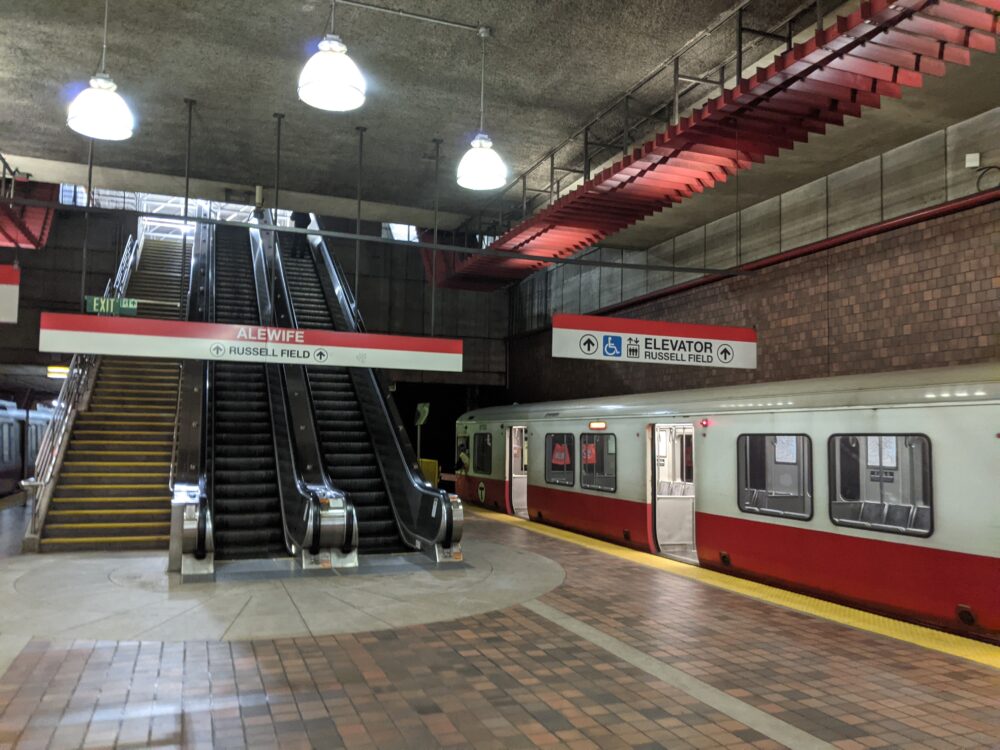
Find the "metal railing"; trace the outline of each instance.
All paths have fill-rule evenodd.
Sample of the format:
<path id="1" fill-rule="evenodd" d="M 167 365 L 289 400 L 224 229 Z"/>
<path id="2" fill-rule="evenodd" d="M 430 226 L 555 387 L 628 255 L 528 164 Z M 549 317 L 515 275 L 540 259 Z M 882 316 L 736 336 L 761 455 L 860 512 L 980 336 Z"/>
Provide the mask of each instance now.
<path id="1" fill-rule="evenodd" d="M 784 16 L 760 29 L 746 26 L 744 22 L 748 8 L 755 0 L 740 0 L 733 7 L 723 12 L 652 70 L 511 180 L 482 204 L 482 209 L 455 229 L 455 233 L 501 236 L 540 209 L 550 205 L 575 185 L 590 179 L 603 163 L 628 154 L 631 149 L 667 125 L 677 123 L 684 108 L 698 104 L 703 98 L 699 91 L 724 90 L 731 79 L 739 80 L 746 66 L 743 61 L 765 56 L 767 42 L 777 42 L 777 48 L 790 48 L 795 35 L 808 28 L 822 28 L 825 13 L 838 4 L 827 0 L 804 0 Z M 736 43 L 717 61 L 693 74 L 682 73 L 681 62 L 717 33 L 728 35 L 732 26 Z M 641 102 L 655 101 L 641 110 Z"/>
<path id="2" fill-rule="evenodd" d="M 11 166 L 1 154 L 0 156 L 0 200 L 7 201 L 13 200 L 15 196 L 15 189 L 16 181 L 19 176 L 28 177 L 17 169 Z"/>
<path id="3" fill-rule="evenodd" d="M 30 502 L 30 516 L 26 538 L 38 536 L 58 477 L 58 471 L 67 447 L 76 415 L 87 408 L 100 359 L 98 355 L 76 354 L 72 358 L 67 377 L 60 391 L 52 417 L 41 440 L 36 458 L 34 476 L 21 482 Z M 103 295 L 104 299 L 124 297 L 139 254 L 138 243 L 134 237 L 129 235 L 115 278 L 108 281 Z"/>

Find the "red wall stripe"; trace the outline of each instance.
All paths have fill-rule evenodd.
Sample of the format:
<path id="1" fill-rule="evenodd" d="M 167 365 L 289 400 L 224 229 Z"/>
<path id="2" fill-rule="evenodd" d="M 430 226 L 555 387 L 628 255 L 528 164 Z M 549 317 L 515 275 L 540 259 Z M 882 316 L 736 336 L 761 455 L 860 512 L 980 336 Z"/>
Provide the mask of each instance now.
<path id="1" fill-rule="evenodd" d="M 757 339 L 757 332 L 751 328 L 668 322 L 583 315 L 563 314 L 554 314 L 552 320 L 552 327 L 573 330 L 588 330 L 612 333 L 621 333 L 655 336 L 681 337 L 755 343 Z"/>

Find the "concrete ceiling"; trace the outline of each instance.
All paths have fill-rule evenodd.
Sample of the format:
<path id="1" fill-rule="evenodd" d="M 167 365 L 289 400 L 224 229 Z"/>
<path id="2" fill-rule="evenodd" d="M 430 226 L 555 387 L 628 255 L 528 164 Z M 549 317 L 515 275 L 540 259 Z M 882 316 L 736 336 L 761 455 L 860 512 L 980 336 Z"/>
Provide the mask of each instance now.
<path id="1" fill-rule="evenodd" d="M 58 396 L 63 381 L 46 377 L 46 366 L 7 364 L 0 364 L 0 398 L 13 399 L 21 403 L 25 397 L 29 395 L 32 402 L 40 400 L 50 400 Z"/>
<path id="2" fill-rule="evenodd" d="M 453 173 L 478 120 L 479 39 L 472 33 L 340 5 L 337 28 L 369 82 L 369 98 L 362 110 L 340 114 L 319 112 L 296 100 L 297 74 L 324 29 L 329 6 L 324 0 L 212 0 L 112 1 L 107 66 L 140 120 L 135 138 L 123 143 L 97 144 L 95 160 L 101 166 L 175 176 L 184 173 L 185 97 L 197 99 L 192 173 L 196 178 L 245 185 L 273 183 L 275 112 L 284 112 L 282 186 L 290 191 L 348 197 L 355 194 L 358 125 L 366 126 L 365 197 L 373 201 L 424 208 L 432 206 L 432 137 L 442 137 L 442 210 L 466 213 L 478 211 L 484 199 L 454 186 Z M 514 173 L 527 167 L 734 4 L 735 0 L 478 0 L 399 0 L 383 5 L 495 28 L 487 60 L 487 130 Z M 0 4 L 0 149 L 7 153 L 78 163 L 86 161 L 86 142 L 65 127 L 65 108 L 73 93 L 91 76 L 99 59 L 103 3 L 99 0 L 8 0 Z M 802 0 L 757 0 L 748 10 L 748 22 L 762 28 L 782 18 Z M 719 59 L 728 42 L 723 38 L 702 47 L 690 64 Z"/>

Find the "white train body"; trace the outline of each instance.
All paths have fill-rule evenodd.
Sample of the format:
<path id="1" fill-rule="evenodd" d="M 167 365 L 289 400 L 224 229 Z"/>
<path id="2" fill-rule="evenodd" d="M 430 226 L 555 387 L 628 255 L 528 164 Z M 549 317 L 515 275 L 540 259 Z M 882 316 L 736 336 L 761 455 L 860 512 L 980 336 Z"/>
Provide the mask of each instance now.
<path id="1" fill-rule="evenodd" d="M 1000 641 L 1000 365 L 953 368 L 487 408 L 463 414 L 456 426 L 458 451 L 466 450 L 469 470 L 459 473 L 457 488 L 463 499 L 641 549 Z"/>

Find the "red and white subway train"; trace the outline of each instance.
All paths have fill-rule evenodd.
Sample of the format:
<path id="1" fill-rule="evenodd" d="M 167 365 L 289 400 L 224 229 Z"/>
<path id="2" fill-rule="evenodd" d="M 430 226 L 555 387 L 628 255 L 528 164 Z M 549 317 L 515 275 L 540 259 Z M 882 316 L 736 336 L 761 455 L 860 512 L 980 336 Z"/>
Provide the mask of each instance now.
<path id="1" fill-rule="evenodd" d="M 1000 363 L 960 367 L 486 408 L 464 413 L 456 425 L 458 462 L 469 464 L 457 477 L 457 491 L 463 500 L 702 566 L 1000 642 Z"/>

